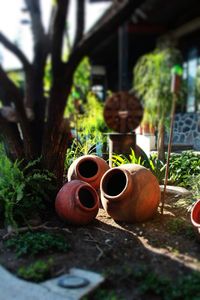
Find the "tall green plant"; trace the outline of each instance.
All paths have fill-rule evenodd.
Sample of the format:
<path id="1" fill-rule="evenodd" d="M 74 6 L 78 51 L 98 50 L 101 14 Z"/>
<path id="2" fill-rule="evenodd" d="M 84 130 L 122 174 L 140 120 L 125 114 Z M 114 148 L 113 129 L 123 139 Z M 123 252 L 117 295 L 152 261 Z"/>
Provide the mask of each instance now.
<path id="1" fill-rule="evenodd" d="M 67 169 L 73 161 L 77 158 L 82 155 L 89 154 L 98 154 L 99 156 L 103 155 L 102 150 L 106 140 L 106 136 L 104 134 L 107 130 L 107 128 L 103 116 L 103 105 L 96 97 L 93 93 L 88 93 L 87 100 L 83 107 L 84 113 L 78 116 L 76 123 L 75 132 L 75 139 L 71 147 L 67 151 L 65 163 L 65 168 Z"/>
<path id="2" fill-rule="evenodd" d="M 81 104 L 85 103 L 87 98 L 87 95 L 89 91 L 91 82 L 91 65 L 88 57 L 84 57 L 82 61 L 81 61 L 74 74 L 73 81 L 73 87 L 72 85 L 71 93 L 68 99 L 67 105 L 65 111 L 65 116 L 69 117 L 70 115 L 71 114 L 76 113 L 76 108 L 75 104 L 77 100 L 79 100 Z"/>
<path id="3" fill-rule="evenodd" d="M 133 80 L 134 89 L 143 100 L 145 109 L 144 116 L 144 122 L 146 117 L 147 117 L 149 121 L 158 127 L 158 158 L 164 160 L 164 140 L 165 124 L 169 115 L 171 106 L 172 99 L 172 95 L 170 90 L 171 84 L 171 70 L 174 65 L 178 63 L 180 64 L 182 60 L 179 50 L 172 48 L 166 48 L 162 49 L 157 48 L 153 52 L 144 55 L 140 57 L 134 68 L 134 82 Z M 179 92 L 182 96 L 183 91 Z"/>

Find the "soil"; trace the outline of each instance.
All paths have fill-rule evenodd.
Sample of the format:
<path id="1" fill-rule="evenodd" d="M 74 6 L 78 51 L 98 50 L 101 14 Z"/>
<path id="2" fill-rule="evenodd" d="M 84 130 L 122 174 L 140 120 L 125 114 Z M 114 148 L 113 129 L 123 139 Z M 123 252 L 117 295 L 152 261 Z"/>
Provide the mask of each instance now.
<path id="1" fill-rule="evenodd" d="M 53 226 L 67 228 L 68 232 L 61 231 L 71 246 L 71 250 L 66 253 L 50 253 L 37 256 L 35 259 L 42 259 L 46 260 L 52 257 L 54 266 L 51 271 L 50 277 L 54 277 L 67 272 L 72 267 L 82 268 L 88 270 L 99 272 L 104 275 L 106 279 L 104 284 L 90 296 L 86 299 L 105 299 L 109 300 L 123 299 L 127 300 L 140 299 L 165 299 L 160 296 L 156 295 L 156 291 L 151 291 L 141 294 L 140 286 L 143 281 L 137 276 L 133 276 L 141 266 L 146 266 L 149 273 L 157 274 L 158 278 L 162 278 L 166 277 L 175 282 L 181 277 L 190 274 L 195 270 L 200 272 L 200 246 L 198 238 L 191 225 L 187 199 L 183 199 L 178 196 L 173 196 L 167 195 L 164 213 L 162 217 L 159 211 L 153 219 L 145 223 L 137 224 L 118 223 L 108 216 L 104 210 L 100 209 L 97 217 L 93 222 L 86 226 L 75 227 L 64 224 L 57 219 L 47 224 L 49 226 Z M 16 273 L 20 266 L 30 264 L 34 259 L 30 257 L 17 259 L 14 253 L 4 247 L 3 239 L 1 239 L 0 250 L 0 263 L 12 272 Z M 3 228 L 0 232 L 1 238 L 6 234 Z M 196 294 L 189 299 L 200 299 Z M 100 297 L 99 290 L 103 291 Z"/>

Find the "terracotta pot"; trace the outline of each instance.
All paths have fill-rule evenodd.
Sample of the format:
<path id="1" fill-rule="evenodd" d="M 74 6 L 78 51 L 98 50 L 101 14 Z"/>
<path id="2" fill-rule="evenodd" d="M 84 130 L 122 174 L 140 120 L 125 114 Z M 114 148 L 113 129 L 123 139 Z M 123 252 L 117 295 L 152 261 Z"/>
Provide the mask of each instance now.
<path id="1" fill-rule="evenodd" d="M 98 191 L 100 187 L 100 182 L 103 175 L 110 167 L 109 166 L 104 159 L 94 155 L 84 155 L 75 160 L 71 165 L 68 170 L 68 181 L 70 181 L 74 179 L 78 179 L 88 183 Z"/>
<path id="2" fill-rule="evenodd" d="M 191 211 L 191 221 L 195 231 L 199 238 L 200 238 L 200 199 L 198 200 L 197 200 L 193 207 Z"/>
<path id="3" fill-rule="evenodd" d="M 155 213 L 158 207 L 161 195 L 159 185 L 157 180 L 155 176 L 147 169 L 139 165 L 133 164 L 126 164 L 119 167 L 114 168 L 107 171 L 102 178 L 100 187 L 101 193 L 101 199 L 103 207 L 107 212 L 114 220 L 121 221 L 126 221 L 130 223 L 141 222 L 150 219 Z"/>
<path id="4" fill-rule="evenodd" d="M 145 136 L 145 134 L 149 134 L 150 132 L 150 127 L 149 123 L 144 123 L 142 126 L 142 132 Z"/>
<path id="5" fill-rule="evenodd" d="M 82 181 L 78 180 L 73 180 L 73 181 L 66 183 L 60 190 L 57 195 L 55 203 L 55 207 L 56 211 L 60 218 L 67 221 L 72 224 L 83 225 L 88 223 L 93 220 L 96 216 L 98 212 L 99 204 L 99 198 L 97 193 L 93 187 L 86 183 Z"/>

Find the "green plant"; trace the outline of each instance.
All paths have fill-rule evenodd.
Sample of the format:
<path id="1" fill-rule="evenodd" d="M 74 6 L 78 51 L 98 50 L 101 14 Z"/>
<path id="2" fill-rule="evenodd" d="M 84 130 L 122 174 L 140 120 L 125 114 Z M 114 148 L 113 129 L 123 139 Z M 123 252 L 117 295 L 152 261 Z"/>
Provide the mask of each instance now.
<path id="1" fill-rule="evenodd" d="M 165 174 L 165 170 L 166 166 L 162 161 L 157 158 L 157 155 L 151 155 L 149 158 L 143 159 L 141 157 L 137 157 L 133 149 L 131 149 L 131 153 L 127 156 L 122 154 L 113 154 L 112 156 L 112 160 L 113 166 L 119 166 L 123 164 L 129 164 L 129 163 L 142 165 L 143 166 L 149 169 L 157 178 L 160 184 L 161 182 L 162 184 Z"/>
<path id="2" fill-rule="evenodd" d="M 143 100 L 144 104 L 144 118 L 143 123 L 147 121 L 153 125 L 158 127 L 158 158 L 164 161 L 164 140 L 165 122 L 170 112 L 172 96 L 170 89 L 171 83 L 171 70 L 174 65 L 178 63 L 181 63 L 182 59 L 179 50 L 169 47 L 159 47 L 152 52 L 144 55 L 140 57 L 133 70 L 134 74 L 134 80 L 133 85 L 134 89 Z M 183 99 L 183 90 L 181 89 L 179 97 L 181 99 Z"/>
<path id="3" fill-rule="evenodd" d="M 192 184 L 190 185 L 192 185 L 192 189 L 194 196 L 196 199 L 200 199 L 200 174 L 198 175 L 192 180 Z"/>
<path id="4" fill-rule="evenodd" d="M 67 104 L 64 115 L 68 117 L 73 114 L 77 114 L 76 107 L 76 100 L 79 100 L 81 105 L 86 102 L 87 95 L 89 91 L 90 87 L 91 79 L 91 65 L 88 57 L 84 57 L 78 66 L 74 74 L 73 79 L 73 84 L 70 96 L 69 96 Z"/>
<path id="5" fill-rule="evenodd" d="M 192 272 L 188 275 L 183 275 L 175 281 L 173 280 L 158 274 L 145 266 L 141 265 L 134 267 L 132 275 L 133 279 L 137 280 L 137 285 L 141 294 L 150 294 L 160 296 L 164 300 L 175 300 L 173 299 L 182 300 L 199 299 L 200 295 L 199 287 L 200 281 L 200 272 Z"/>
<path id="6" fill-rule="evenodd" d="M 112 156 L 112 160 L 113 166 L 119 166 L 123 164 L 130 164 L 128 163 L 143 165 L 144 163 L 144 161 L 142 161 L 141 157 L 137 157 L 135 154 L 134 150 L 130 148 L 131 152 L 128 156 L 121 154 L 113 154 Z"/>
<path id="7" fill-rule="evenodd" d="M 74 160 L 82 155 L 89 154 L 96 154 L 99 156 L 103 156 L 103 147 L 105 143 L 106 139 L 105 135 L 102 133 L 106 131 L 106 126 L 103 117 L 103 105 L 99 102 L 94 94 L 88 92 L 87 101 L 83 107 L 84 113 L 78 116 L 75 126 L 75 134 L 76 136 L 72 145 L 67 151 L 66 155 L 65 164 L 65 169 L 67 169 Z"/>
<path id="8" fill-rule="evenodd" d="M 181 234 L 189 238 L 193 238 L 194 237 L 194 233 L 192 225 L 187 223 L 184 219 L 179 218 L 175 218 L 175 219 L 168 220 L 167 224 L 167 228 L 170 233 L 173 234 L 177 234 L 177 235 Z"/>
<path id="9" fill-rule="evenodd" d="M 155 175 L 158 180 L 159 183 L 162 184 L 164 180 L 165 177 L 166 165 L 162 160 L 158 159 L 157 154 L 153 154 L 149 157 L 148 161 L 145 162 L 145 166 L 151 170 L 154 175 Z"/>
<path id="10" fill-rule="evenodd" d="M 39 282 L 44 280 L 49 276 L 53 261 L 54 260 L 50 259 L 46 262 L 47 261 L 38 260 L 35 262 L 27 266 L 23 266 L 18 269 L 17 275 L 22 278 L 29 281 Z"/>
<path id="11" fill-rule="evenodd" d="M 56 251 L 65 252 L 69 249 L 69 245 L 66 241 L 64 237 L 61 235 L 56 234 L 52 234 L 45 232 L 25 232 L 27 233 L 16 235 L 18 236 L 8 239 L 10 240 L 5 241 L 5 246 L 8 248 L 12 248 L 15 252 L 17 257 L 20 257 L 29 254 L 27 255 L 35 256 L 36 254 L 43 253 L 47 251 L 56 250 Z"/>
<path id="12" fill-rule="evenodd" d="M 172 154 L 170 158 L 169 173 L 169 183 L 175 185 L 177 185 L 188 188 L 191 188 L 196 178 L 200 173 L 200 155 L 195 153 L 192 151 L 184 151 L 180 154 Z"/>
<path id="13" fill-rule="evenodd" d="M 37 167 L 40 161 L 41 160 L 36 160 L 31 162 L 23 168 L 22 166 L 23 162 L 15 161 L 17 162 L 13 163 L 3 154 L 0 158 L 0 204 L 2 205 L 4 212 L 5 223 L 17 228 L 17 221 L 22 220 L 27 221 L 30 217 L 39 212 L 43 210 L 45 207 L 44 203 L 50 200 L 55 189 L 55 184 L 53 183 L 54 177 L 51 173 L 46 170 L 39 170 Z"/>

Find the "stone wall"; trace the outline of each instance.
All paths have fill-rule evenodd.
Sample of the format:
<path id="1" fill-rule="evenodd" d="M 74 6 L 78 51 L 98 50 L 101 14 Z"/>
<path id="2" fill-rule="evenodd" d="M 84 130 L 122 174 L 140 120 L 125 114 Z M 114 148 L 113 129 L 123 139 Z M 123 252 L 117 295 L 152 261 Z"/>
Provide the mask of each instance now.
<path id="1" fill-rule="evenodd" d="M 200 113 L 177 113 L 175 117 L 174 127 L 173 136 L 173 144 L 176 144 L 189 145 L 193 146 L 193 149 L 196 150 L 200 151 Z"/>

